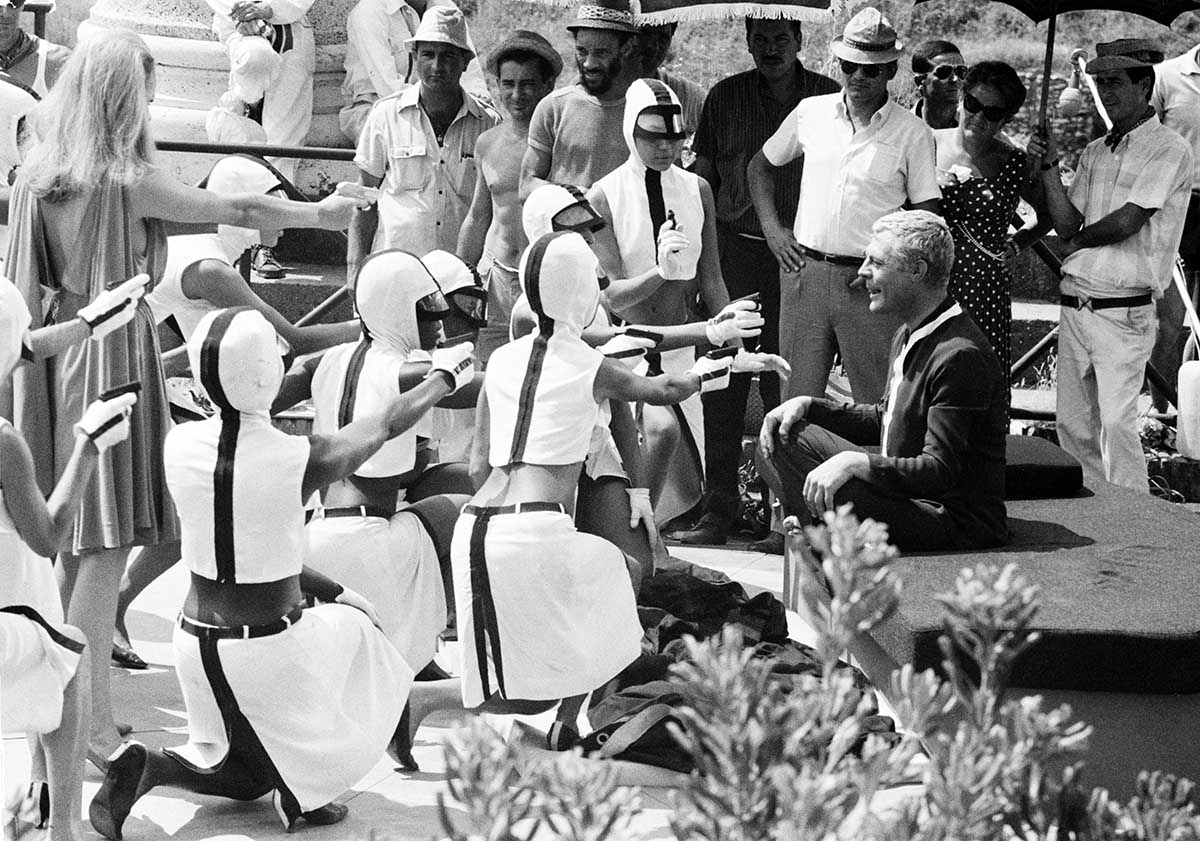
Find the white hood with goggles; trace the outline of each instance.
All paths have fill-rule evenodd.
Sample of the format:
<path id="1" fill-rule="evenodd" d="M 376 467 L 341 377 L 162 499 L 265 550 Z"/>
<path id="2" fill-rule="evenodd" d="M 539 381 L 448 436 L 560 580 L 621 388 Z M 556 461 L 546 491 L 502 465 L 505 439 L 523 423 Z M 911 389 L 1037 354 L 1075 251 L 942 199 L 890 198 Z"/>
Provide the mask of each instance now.
<path id="1" fill-rule="evenodd" d="M 355 290 L 355 308 L 367 337 L 374 341 L 405 353 L 422 350 L 418 322 L 440 321 L 449 313 L 449 307 L 437 282 L 422 260 L 409 252 L 398 249 L 386 249 L 372 254 L 364 261 L 358 275 Z"/>
<path id="2" fill-rule="evenodd" d="M 581 235 L 573 232 L 553 232 L 534 241 L 522 256 L 519 272 L 521 286 L 531 308 L 538 319 L 541 332 L 545 333 L 562 328 L 579 335 L 594 320 L 600 300 L 597 279 L 597 258 Z"/>
<path id="3" fill-rule="evenodd" d="M 529 243 L 552 231 L 598 231 L 607 225 L 588 201 L 583 191 L 572 185 L 551 184 L 543 184 L 532 192 L 524 204 L 522 212 L 523 228 Z"/>
<path id="4" fill-rule="evenodd" d="M 439 285 L 452 313 L 460 318 L 475 331 L 487 325 L 488 290 L 477 273 L 455 255 L 443 250 L 435 250 L 425 255 L 421 260 Z"/>
<path id="5" fill-rule="evenodd" d="M 205 189 L 221 195 L 230 195 L 242 193 L 252 193 L 265 195 L 282 186 L 281 176 L 263 162 L 250 157 L 234 155 L 218 160 L 210 171 L 203 184 Z M 234 264 L 245 250 L 261 242 L 261 230 L 221 224 L 217 226 L 217 234 L 230 264 Z"/>
<path id="6" fill-rule="evenodd" d="M 686 138 L 683 123 L 682 108 L 677 96 L 669 86 L 657 79 L 638 79 L 631 84 L 627 92 L 623 123 L 623 134 L 632 155 L 640 161 L 635 142 L 636 138 L 652 141 L 662 140 L 681 141 Z"/>
<path id="7" fill-rule="evenodd" d="M 266 414 L 277 395 L 284 376 L 284 349 L 274 328 L 258 310 L 246 306 L 212 311 L 200 321 L 187 346 L 190 365 L 213 403 L 223 415 L 230 412 Z"/>

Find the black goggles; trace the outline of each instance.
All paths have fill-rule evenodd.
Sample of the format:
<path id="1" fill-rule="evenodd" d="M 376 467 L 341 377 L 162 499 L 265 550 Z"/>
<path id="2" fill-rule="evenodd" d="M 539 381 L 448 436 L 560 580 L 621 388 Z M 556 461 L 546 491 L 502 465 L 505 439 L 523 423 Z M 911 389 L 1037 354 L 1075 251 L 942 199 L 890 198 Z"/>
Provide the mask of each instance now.
<path id="1" fill-rule="evenodd" d="M 634 138 L 652 141 L 666 140 L 675 141 L 687 139 L 682 122 L 682 112 L 680 106 L 671 105 L 656 105 L 643 109 L 638 115 L 634 123 L 633 132 Z"/>
<path id="2" fill-rule="evenodd" d="M 553 231 L 590 232 L 596 232 L 606 227 L 606 222 L 585 199 L 581 200 L 564 208 L 556 213 L 551 218 L 551 227 Z"/>
<path id="3" fill-rule="evenodd" d="M 967 112 L 974 114 L 982 112 L 985 118 L 992 122 L 999 122 L 1007 118 L 1010 114 L 1009 109 L 1003 106 L 986 106 L 976 98 L 969 93 L 964 91 L 962 95 L 962 103 Z"/>
<path id="4" fill-rule="evenodd" d="M 480 287 L 466 287 L 448 293 L 447 297 L 451 310 L 473 328 L 480 329 L 487 325 L 487 303 L 488 295 L 486 290 Z"/>
<path id="5" fill-rule="evenodd" d="M 880 64 L 862 64 L 846 60 L 840 60 L 840 68 L 843 74 L 847 76 L 853 76 L 856 72 L 860 72 L 867 78 L 875 78 L 882 74 L 886 65 Z"/>
<path id="6" fill-rule="evenodd" d="M 429 322 L 440 321 L 452 311 L 442 292 L 438 290 L 419 299 L 416 304 L 416 317 L 419 322 Z"/>

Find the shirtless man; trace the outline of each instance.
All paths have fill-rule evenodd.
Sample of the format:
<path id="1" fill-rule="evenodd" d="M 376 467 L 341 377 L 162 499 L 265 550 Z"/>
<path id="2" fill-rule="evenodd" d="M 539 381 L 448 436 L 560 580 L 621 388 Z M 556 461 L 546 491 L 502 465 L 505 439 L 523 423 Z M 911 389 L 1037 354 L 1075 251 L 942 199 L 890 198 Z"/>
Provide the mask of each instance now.
<path id="1" fill-rule="evenodd" d="M 488 278 L 488 325 L 480 330 L 476 356 L 484 364 L 494 349 L 508 340 L 511 309 L 520 292 L 516 266 L 527 244 L 521 222 L 521 206 L 518 195 L 521 165 L 527 144 L 530 121 L 535 107 L 553 88 L 564 63 L 547 39 L 534 32 L 519 29 L 500 44 L 488 59 L 488 72 L 496 79 L 500 101 L 509 118 L 480 136 L 475 147 L 479 170 L 473 199 L 458 241 L 457 253 L 468 265 L 475 266 Z"/>

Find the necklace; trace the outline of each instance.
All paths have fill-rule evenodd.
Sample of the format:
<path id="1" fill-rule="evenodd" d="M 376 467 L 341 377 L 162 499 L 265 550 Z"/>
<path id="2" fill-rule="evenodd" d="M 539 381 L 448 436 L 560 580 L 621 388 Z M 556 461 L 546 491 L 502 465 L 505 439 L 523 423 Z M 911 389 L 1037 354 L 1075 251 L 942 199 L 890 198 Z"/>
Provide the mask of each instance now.
<path id="1" fill-rule="evenodd" d="M 18 34 L 13 45 L 8 50 L 0 50 L 0 71 L 6 71 L 31 53 L 36 47 L 36 42 L 25 31 L 17 29 Z"/>

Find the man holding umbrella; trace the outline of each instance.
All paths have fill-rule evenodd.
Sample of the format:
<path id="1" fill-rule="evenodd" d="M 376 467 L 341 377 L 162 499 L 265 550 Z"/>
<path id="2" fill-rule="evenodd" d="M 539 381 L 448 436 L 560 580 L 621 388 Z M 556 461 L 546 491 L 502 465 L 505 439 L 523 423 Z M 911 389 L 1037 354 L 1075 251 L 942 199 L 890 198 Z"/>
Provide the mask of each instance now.
<path id="1" fill-rule="evenodd" d="M 1096 57 L 1086 65 L 1113 125 L 1110 133 L 1086 146 L 1069 191 L 1059 177 L 1056 142 L 1045 128 L 1030 141 L 1029 154 L 1040 161 L 1041 179 L 1053 225 L 1068 251 L 1062 267 L 1056 422 L 1061 446 L 1080 461 L 1088 479 L 1102 479 L 1143 492 L 1148 492 L 1146 464 L 1136 426 L 1137 406 L 1147 361 L 1155 342 L 1157 318 L 1153 303 L 1170 283 L 1174 253 L 1182 231 L 1192 178 L 1193 156 L 1185 140 L 1161 123 L 1149 103 L 1155 72 L 1139 41 L 1124 39 L 1097 45 Z"/>

